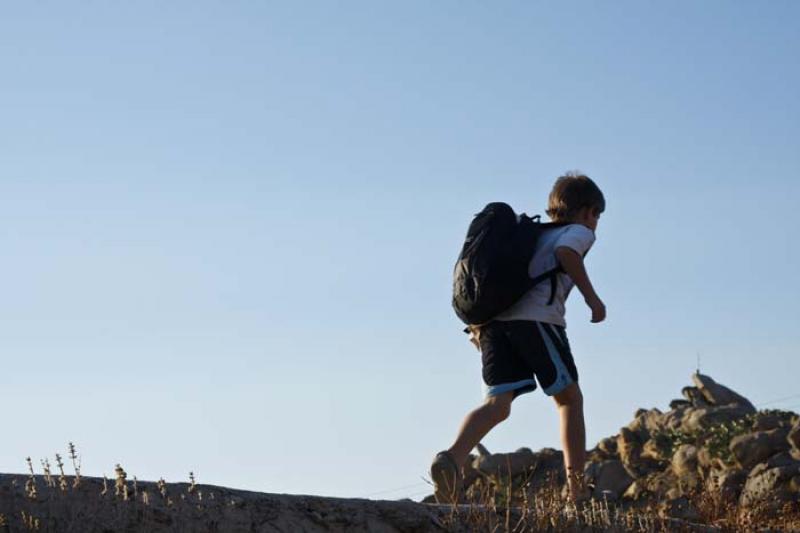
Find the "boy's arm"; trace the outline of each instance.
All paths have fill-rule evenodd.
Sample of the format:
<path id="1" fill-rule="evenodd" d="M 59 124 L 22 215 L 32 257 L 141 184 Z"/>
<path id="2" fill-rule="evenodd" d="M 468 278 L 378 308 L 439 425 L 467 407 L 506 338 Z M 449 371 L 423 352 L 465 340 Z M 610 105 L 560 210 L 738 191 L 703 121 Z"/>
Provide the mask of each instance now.
<path id="1" fill-rule="evenodd" d="M 568 247 L 562 246 L 555 250 L 556 257 L 566 273 L 569 275 L 584 297 L 585 301 L 592 311 L 592 317 L 591 321 L 595 323 L 603 321 L 606 316 L 606 311 L 605 306 L 596 293 L 587 274 L 582 257 L 574 250 Z"/>

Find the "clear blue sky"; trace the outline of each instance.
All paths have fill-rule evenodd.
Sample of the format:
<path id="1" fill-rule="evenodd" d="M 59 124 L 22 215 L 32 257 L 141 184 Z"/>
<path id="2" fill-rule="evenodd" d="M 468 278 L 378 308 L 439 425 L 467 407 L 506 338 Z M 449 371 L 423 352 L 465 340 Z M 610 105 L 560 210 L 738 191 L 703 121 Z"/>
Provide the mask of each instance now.
<path id="1" fill-rule="evenodd" d="M 0 6 L 0 359 L 0 387 L 4 408 L 0 472 L 24 472 L 26 456 L 51 457 L 72 439 L 83 454 L 84 475 L 112 474 L 116 462 L 141 479 L 185 480 L 192 469 L 202 482 L 270 492 L 362 496 L 403 487 L 379 496 L 416 498 L 428 492 L 421 480 L 434 453 L 450 444 L 464 414 L 481 401 L 480 362 L 450 307 L 451 269 L 471 216 L 489 201 L 506 200 L 521 211 L 542 212 L 551 182 L 564 170 L 581 169 L 602 186 L 608 202 L 587 267 L 608 307 L 608 322 L 594 326 L 579 296 L 568 302 L 568 327 L 586 398 L 589 445 L 619 430 L 639 407 L 665 407 L 687 385 L 699 351 L 703 370 L 759 403 L 800 393 L 798 205 L 800 156 L 800 4 L 793 2 L 364 2 L 17 2 Z M 515 401 L 513 417 L 484 441 L 493 452 L 558 445 L 553 402 L 538 391 Z M 769 405 L 797 410 L 798 397 Z"/>

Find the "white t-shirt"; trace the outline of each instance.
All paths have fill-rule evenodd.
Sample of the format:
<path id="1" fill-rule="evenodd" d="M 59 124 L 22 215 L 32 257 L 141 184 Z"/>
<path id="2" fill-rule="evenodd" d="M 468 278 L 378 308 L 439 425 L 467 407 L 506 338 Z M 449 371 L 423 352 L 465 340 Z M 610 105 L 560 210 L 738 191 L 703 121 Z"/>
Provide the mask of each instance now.
<path id="1" fill-rule="evenodd" d="M 556 294 L 552 304 L 548 305 L 551 294 L 551 284 L 549 280 L 542 281 L 521 297 L 517 302 L 504 312 L 496 316 L 495 320 L 505 321 L 514 320 L 530 320 L 553 324 L 565 327 L 565 302 L 574 284 L 573 280 L 566 274 L 560 272 L 557 276 Z M 538 241 L 536 250 L 529 265 L 529 276 L 534 277 L 558 266 L 555 250 L 563 246 L 573 249 L 583 257 L 595 241 L 595 232 L 581 224 L 571 224 L 565 226 L 544 230 Z"/>

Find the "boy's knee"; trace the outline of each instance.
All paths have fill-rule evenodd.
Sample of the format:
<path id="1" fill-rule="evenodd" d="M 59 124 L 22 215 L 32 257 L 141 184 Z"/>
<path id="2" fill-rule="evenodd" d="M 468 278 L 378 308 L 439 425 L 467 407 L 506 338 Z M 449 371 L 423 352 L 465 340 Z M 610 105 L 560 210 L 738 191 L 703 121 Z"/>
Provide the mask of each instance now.
<path id="1" fill-rule="evenodd" d="M 575 406 L 582 405 L 583 401 L 582 393 L 577 383 L 572 383 L 563 390 L 553 396 L 556 403 L 559 407 L 566 406 Z"/>
<path id="2" fill-rule="evenodd" d="M 491 408 L 493 413 L 499 421 L 505 420 L 509 417 L 511 409 L 511 405 L 514 395 L 513 397 L 513 391 L 490 397 L 486 400 L 486 404 Z"/>

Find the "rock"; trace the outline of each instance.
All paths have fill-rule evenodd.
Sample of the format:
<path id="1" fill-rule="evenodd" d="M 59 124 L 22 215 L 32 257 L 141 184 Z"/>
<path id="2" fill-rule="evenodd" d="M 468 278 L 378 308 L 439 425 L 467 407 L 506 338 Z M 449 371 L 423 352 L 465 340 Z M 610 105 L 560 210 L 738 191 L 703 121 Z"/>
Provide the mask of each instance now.
<path id="1" fill-rule="evenodd" d="M 609 456 L 617 456 L 617 441 L 616 437 L 608 437 L 603 439 L 598 443 L 597 448 Z"/>
<path id="2" fill-rule="evenodd" d="M 795 500 L 797 493 L 792 490 L 792 481 L 794 477 L 800 475 L 800 461 L 788 466 L 769 467 L 768 463 L 762 463 L 753 468 L 744 485 L 739 500 L 740 505 L 749 506 L 761 502 L 782 502 Z"/>
<path id="3" fill-rule="evenodd" d="M 473 467 L 482 474 L 494 478 L 504 478 L 513 477 L 530 471 L 536 468 L 538 460 L 537 455 L 527 448 L 521 451 L 508 453 L 498 453 L 487 455 L 479 455 L 473 462 Z"/>
<path id="4" fill-rule="evenodd" d="M 737 501 L 747 477 L 747 472 L 740 469 L 733 469 L 731 470 L 713 470 L 710 472 L 706 482 L 706 489 L 710 492 L 715 492 L 719 494 L 722 500 L 727 503 L 731 503 Z"/>
<path id="5" fill-rule="evenodd" d="M 623 494 L 623 499 L 634 501 L 651 500 L 659 500 L 664 498 L 668 492 L 676 486 L 677 480 L 671 470 L 663 472 L 654 472 L 647 475 L 634 481 Z"/>
<path id="6" fill-rule="evenodd" d="M 765 463 L 767 466 L 767 468 L 772 468 L 788 466 L 800 466 L 800 462 L 793 458 L 789 452 L 781 452 L 769 458 Z"/>
<path id="7" fill-rule="evenodd" d="M 682 389 L 682 394 L 692 407 L 706 407 L 712 405 L 706 398 L 700 390 L 696 387 L 687 386 Z"/>
<path id="8" fill-rule="evenodd" d="M 679 430 L 683 424 L 683 419 L 691 415 L 695 408 L 690 406 L 679 406 L 664 414 L 662 421 L 663 426 L 665 430 Z"/>
<path id="9" fill-rule="evenodd" d="M 700 432 L 712 426 L 720 424 L 738 421 L 743 419 L 752 412 L 749 408 L 738 405 L 727 405 L 725 406 L 714 406 L 693 409 L 684 416 L 680 424 L 680 429 L 685 432 Z"/>
<path id="10" fill-rule="evenodd" d="M 420 499 L 420 503 L 427 504 L 437 504 L 436 497 L 432 494 L 425 497 L 421 500 Z"/>
<path id="11" fill-rule="evenodd" d="M 751 412 L 755 412 L 755 408 L 750 401 L 729 388 L 714 381 L 711 377 L 698 373 L 692 375 L 693 381 L 699 390 L 708 402 L 713 405 L 720 406 L 734 404 L 747 408 Z"/>
<path id="12" fill-rule="evenodd" d="M 691 522 L 695 522 L 700 519 L 700 515 L 696 508 L 692 505 L 686 497 L 678 497 L 667 500 L 661 503 L 658 508 L 658 513 L 661 518 L 675 518 Z"/>
<path id="13" fill-rule="evenodd" d="M 464 489 L 469 488 L 475 481 L 481 477 L 481 474 L 473 465 L 477 458 L 474 454 L 469 454 L 467 460 L 462 468 L 462 485 Z"/>
<path id="14" fill-rule="evenodd" d="M 509 479 L 517 478 L 517 481 L 525 481 L 531 492 L 554 483 L 560 485 L 565 483 L 566 479 L 564 471 L 562 452 L 547 447 L 537 452 L 533 452 L 528 448 L 520 448 L 516 452 L 491 454 L 485 447 L 481 446 L 478 450 L 480 454 L 472 460 L 472 468 L 480 473 L 480 477 L 484 482 L 505 487 Z M 481 483 L 476 483 L 474 489 L 481 489 Z"/>
<path id="15" fill-rule="evenodd" d="M 694 446 L 690 444 L 682 444 L 675 452 L 672 458 L 671 465 L 673 473 L 679 478 L 691 476 L 696 476 L 698 465 L 698 449 Z"/>
<path id="16" fill-rule="evenodd" d="M 529 486 L 533 489 L 538 489 L 551 483 L 562 484 L 566 482 L 566 478 L 563 455 L 561 451 L 550 448 L 545 448 L 537 452 L 537 466 L 533 471 L 532 476 L 529 480 Z"/>
<path id="17" fill-rule="evenodd" d="M 626 427 L 636 434 L 641 442 L 645 442 L 653 435 L 663 430 L 663 414 L 660 410 L 656 409 L 647 410 L 643 409 L 639 409 L 636 413 L 634 420 Z"/>
<path id="18" fill-rule="evenodd" d="M 642 459 L 656 463 L 662 468 L 670 462 L 669 451 L 671 444 L 668 438 L 663 434 L 656 434 L 651 439 L 644 443 L 641 455 Z"/>
<path id="19" fill-rule="evenodd" d="M 671 410 L 677 409 L 683 407 L 689 407 L 692 405 L 691 402 L 683 399 L 675 399 L 671 401 L 670 400 L 669 406 Z"/>
<path id="20" fill-rule="evenodd" d="M 610 456 L 599 449 L 600 448 L 595 447 L 587 452 L 586 459 L 586 464 L 594 462 L 600 462 L 608 460 L 614 459 L 616 457 Z"/>
<path id="21" fill-rule="evenodd" d="M 787 417 L 775 412 L 758 412 L 753 423 L 753 431 L 767 431 L 790 425 L 789 419 Z"/>
<path id="22" fill-rule="evenodd" d="M 634 480 L 634 481 L 623 494 L 622 499 L 632 501 L 640 501 L 649 495 L 646 486 L 646 482 L 644 478 Z"/>
<path id="23" fill-rule="evenodd" d="M 737 436 L 731 440 L 729 447 L 737 463 L 746 470 L 749 470 L 759 463 L 778 453 L 789 449 L 789 444 L 787 438 L 789 432 L 788 428 L 779 428 L 770 431 L 751 433 Z"/>
<path id="24" fill-rule="evenodd" d="M 114 497 L 112 489 L 106 497 L 98 497 L 103 487 L 103 479 L 83 476 L 79 487 L 72 487 L 55 501 L 43 498 L 39 501 L 25 500 L 23 510 L 42 521 L 40 527 L 24 527 L 20 509 L 20 501 L 14 498 L 0 497 L 0 509 L 5 525 L 0 525 L 0 531 L 88 531 L 165 533 L 176 531 L 200 531 L 245 532 L 252 531 L 320 533 L 334 531 L 346 531 L 350 533 L 395 533 L 400 532 L 437 533 L 446 529 L 441 525 L 451 511 L 445 506 L 430 506 L 411 501 L 371 500 L 359 498 L 332 498 L 317 496 L 261 493 L 200 484 L 195 485 L 192 493 L 187 493 L 188 483 L 169 483 L 164 486 L 171 496 L 169 505 L 161 496 L 158 482 L 137 480 L 139 496 L 135 497 L 132 490 L 128 503 Z M 9 487 L 10 476 L 0 473 L 0 496 Z M 467 522 L 459 520 L 449 531 L 469 531 Z M 41 489 L 47 485 L 43 476 L 36 476 L 37 483 Z M 151 497 L 145 505 L 140 498 L 145 489 Z"/>
<path id="25" fill-rule="evenodd" d="M 697 455 L 697 459 L 698 467 L 703 470 L 708 470 L 717 464 L 716 463 L 710 452 L 708 448 L 702 446 L 698 451 Z"/>
<path id="26" fill-rule="evenodd" d="M 646 473 L 646 469 L 642 463 L 641 456 L 642 448 L 642 444 L 639 439 L 638 434 L 626 427 L 623 427 L 617 439 L 617 448 L 620 459 L 625 468 L 631 477 L 636 478 L 640 477 Z"/>
<path id="27" fill-rule="evenodd" d="M 585 473 L 587 482 L 594 485 L 592 496 L 598 499 L 602 499 L 607 495 L 614 500 L 618 499 L 632 483 L 633 479 L 627 472 L 621 461 L 617 460 L 609 460 L 598 463 L 592 463 L 587 466 Z"/>
<path id="28" fill-rule="evenodd" d="M 800 454 L 800 422 L 795 424 L 787 434 L 787 439 L 796 457 L 796 455 Z"/>

